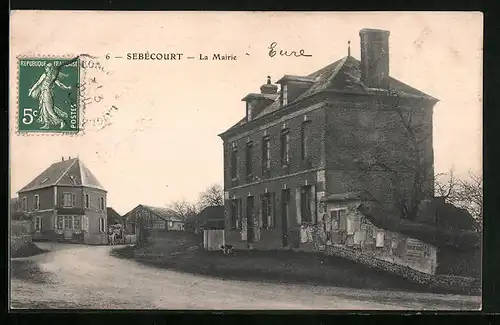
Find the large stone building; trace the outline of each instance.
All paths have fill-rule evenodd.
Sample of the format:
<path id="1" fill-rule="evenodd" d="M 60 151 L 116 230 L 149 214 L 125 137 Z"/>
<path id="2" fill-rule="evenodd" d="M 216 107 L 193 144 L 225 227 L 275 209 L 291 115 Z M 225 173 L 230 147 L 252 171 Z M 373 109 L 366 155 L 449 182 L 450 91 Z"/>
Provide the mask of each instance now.
<path id="1" fill-rule="evenodd" d="M 321 201 L 324 196 L 362 190 L 370 194 L 373 200 L 383 203 L 387 210 L 411 218 L 421 200 L 433 196 L 433 169 L 432 118 L 436 99 L 391 77 L 389 73 L 389 31 L 364 29 L 360 31 L 361 45 L 361 60 L 354 58 L 351 54 L 323 68 L 306 76 L 285 75 L 274 85 L 269 77 L 258 93 L 251 93 L 243 98 L 246 106 L 246 116 L 220 135 L 224 148 L 224 173 L 226 232 L 226 243 L 242 248 L 246 247 L 265 248 L 301 247 L 300 230 L 303 225 L 316 224 L 324 213 Z"/>
<path id="2" fill-rule="evenodd" d="M 67 159 L 62 158 L 62 160 L 51 165 L 18 192 L 20 205 L 22 212 L 33 220 L 34 224 L 33 239 L 46 240 L 57 240 L 89 244 L 104 244 L 108 242 L 106 233 L 107 223 L 106 199 L 107 193 L 97 179 L 79 158 Z"/>

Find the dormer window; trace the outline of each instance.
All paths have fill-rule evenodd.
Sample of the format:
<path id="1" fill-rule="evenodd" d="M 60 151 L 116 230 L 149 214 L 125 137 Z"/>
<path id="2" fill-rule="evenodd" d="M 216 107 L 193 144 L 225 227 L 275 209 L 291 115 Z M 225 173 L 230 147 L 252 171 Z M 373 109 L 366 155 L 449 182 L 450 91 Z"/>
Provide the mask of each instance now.
<path id="1" fill-rule="evenodd" d="M 247 121 L 251 121 L 252 119 L 252 104 L 251 102 L 247 102 Z"/>
<path id="2" fill-rule="evenodd" d="M 285 84 L 282 85 L 281 94 L 281 98 L 282 106 L 286 106 L 288 103 L 288 86 Z"/>

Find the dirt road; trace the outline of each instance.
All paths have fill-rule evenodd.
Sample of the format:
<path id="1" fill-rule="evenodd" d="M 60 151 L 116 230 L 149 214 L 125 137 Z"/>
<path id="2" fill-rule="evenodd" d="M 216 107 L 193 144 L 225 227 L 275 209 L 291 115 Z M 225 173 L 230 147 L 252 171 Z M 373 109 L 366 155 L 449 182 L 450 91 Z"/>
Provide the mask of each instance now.
<path id="1" fill-rule="evenodd" d="M 384 291 L 379 291 L 305 285 L 292 285 L 224 280 L 175 272 L 142 265 L 136 262 L 113 257 L 109 255 L 110 247 L 104 246 L 94 247 L 88 246 L 44 243 L 37 245 L 51 251 L 42 255 L 16 260 L 17 264 L 34 266 L 40 269 L 41 273 L 31 271 L 21 278 L 11 277 L 11 308 L 51 308 L 78 309 L 82 308 L 101 309 L 297 309 L 401 310 L 468 310 L 480 308 L 480 298 L 476 297 Z"/>

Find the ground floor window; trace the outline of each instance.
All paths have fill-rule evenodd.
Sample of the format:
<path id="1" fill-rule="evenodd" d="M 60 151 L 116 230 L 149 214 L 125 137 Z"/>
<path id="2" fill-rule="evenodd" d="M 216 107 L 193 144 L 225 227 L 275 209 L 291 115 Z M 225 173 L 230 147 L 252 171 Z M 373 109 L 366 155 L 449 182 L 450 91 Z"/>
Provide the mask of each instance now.
<path id="1" fill-rule="evenodd" d="M 231 229 L 240 229 L 241 227 L 241 200 L 239 199 L 233 199 L 231 202 Z"/>
<path id="2" fill-rule="evenodd" d="M 60 215 L 58 217 L 57 215 L 56 225 L 56 229 L 59 230 L 81 230 L 82 226 L 81 222 L 82 222 L 81 216 L 74 216 L 68 215 L 64 216 Z"/>
<path id="3" fill-rule="evenodd" d="M 37 216 L 35 219 L 35 230 L 37 231 L 41 231 L 42 227 L 42 218 L 41 216 Z"/>
<path id="4" fill-rule="evenodd" d="M 73 216 L 73 229 L 76 230 L 81 230 L 81 223 L 80 216 Z"/>
<path id="5" fill-rule="evenodd" d="M 63 230 L 64 228 L 64 217 L 62 216 L 58 216 L 57 218 L 57 222 L 56 224 L 57 230 Z"/>
<path id="6" fill-rule="evenodd" d="M 84 215 L 83 217 L 82 215 L 82 229 L 86 231 L 88 231 L 89 224 L 88 221 L 88 217 Z"/>
<path id="7" fill-rule="evenodd" d="M 311 186 L 305 186 L 301 188 L 301 201 L 300 199 L 301 206 L 301 210 L 302 222 L 305 223 L 311 223 L 312 221 L 312 213 L 311 209 L 312 199 Z"/>
<path id="8" fill-rule="evenodd" d="M 261 202 L 262 202 L 261 208 L 262 218 L 262 224 L 263 228 L 270 228 L 274 227 L 274 197 L 273 193 L 266 193 L 266 194 L 262 196 Z"/>
<path id="9" fill-rule="evenodd" d="M 72 216 L 64 216 L 64 229 L 72 229 Z"/>

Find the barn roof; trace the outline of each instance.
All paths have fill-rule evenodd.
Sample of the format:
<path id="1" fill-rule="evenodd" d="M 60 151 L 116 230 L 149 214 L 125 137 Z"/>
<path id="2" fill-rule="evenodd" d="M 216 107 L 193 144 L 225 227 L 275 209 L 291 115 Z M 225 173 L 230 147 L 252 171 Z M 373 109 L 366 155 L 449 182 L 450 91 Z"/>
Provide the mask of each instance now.
<path id="1" fill-rule="evenodd" d="M 148 205 L 140 204 L 124 216 L 127 220 L 132 217 L 132 221 L 135 217 L 135 212 L 142 209 L 143 210 L 147 211 L 161 219 L 168 221 L 182 222 L 186 222 L 180 217 L 179 217 L 178 213 L 171 209 L 164 207 L 157 207 Z"/>

